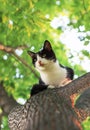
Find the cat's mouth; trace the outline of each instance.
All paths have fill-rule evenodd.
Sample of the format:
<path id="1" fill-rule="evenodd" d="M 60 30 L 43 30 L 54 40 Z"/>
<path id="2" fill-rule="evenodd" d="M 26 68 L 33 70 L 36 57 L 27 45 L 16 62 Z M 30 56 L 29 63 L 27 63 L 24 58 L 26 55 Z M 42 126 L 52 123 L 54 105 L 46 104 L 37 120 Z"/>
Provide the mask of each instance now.
<path id="1" fill-rule="evenodd" d="M 44 67 L 45 64 L 40 61 L 38 62 L 39 66 Z"/>
<path id="2" fill-rule="evenodd" d="M 44 67 L 45 64 L 41 63 L 39 63 L 39 66 Z"/>
<path id="3" fill-rule="evenodd" d="M 47 68 L 47 63 L 39 62 L 36 63 L 36 67 L 38 70 L 42 70 L 46 68 Z"/>

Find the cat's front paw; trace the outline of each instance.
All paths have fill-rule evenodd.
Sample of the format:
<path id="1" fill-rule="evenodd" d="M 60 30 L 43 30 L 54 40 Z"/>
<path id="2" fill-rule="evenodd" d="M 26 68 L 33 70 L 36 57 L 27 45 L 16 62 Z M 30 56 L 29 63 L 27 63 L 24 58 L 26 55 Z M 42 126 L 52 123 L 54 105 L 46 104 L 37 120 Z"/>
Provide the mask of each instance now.
<path id="1" fill-rule="evenodd" d="M 50 85 L 47 87 L 51 89 L 56 88 L 55 86 L 51 85 Z"/>
<path id="2" fill-rule="evenodd" d="M 70 83 L 71 81 L 72 83 L 72 80 L 68 78 L 64 78 L 66 79 L 64 80 L 58 85 L 62 87 Z"/>

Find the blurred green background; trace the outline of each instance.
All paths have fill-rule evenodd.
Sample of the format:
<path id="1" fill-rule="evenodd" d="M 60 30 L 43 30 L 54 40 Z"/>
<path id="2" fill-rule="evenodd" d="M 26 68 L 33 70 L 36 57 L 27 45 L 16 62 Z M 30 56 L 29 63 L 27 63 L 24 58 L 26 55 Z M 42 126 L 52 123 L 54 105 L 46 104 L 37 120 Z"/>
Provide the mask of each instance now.
<path id="1" fill-rule="evenodd" d="M 40 75 L 36 72 L 32 72 L 34 69 L 33 64 L 32 66 L 31 60 L 28 54 L 27 55 L 27 50 L 38 51 L 42 46 L 45 39 L 49 40 L 52 44 L 52 46 L 60 63 L 66 66 L 69 66 L 73 68 L 75 72 L 75 78 L 82 75 L 83 74 L 90 70 L 89 67 L 90 63 L 89 59 L 90 59 L 90 7 L 90 1 L 88 0 L 44 0 L 46 1 L 40 0 L 0 0 L 0 81 L 3 81 L 5 89 L 8 94 L 8 95 L 12 95 L 15 100 L 20 103 L 23 103 L 29 98 L 30 94 L 30 89 L 32 85 L 38 82 L 38 80 L 35 74 L 36 74 Z M 1 116 L 4 111 L 3 111 L 0 106 L 0 111 L 1 129 L 4 130 L 8 130 L 7 117 L 8 116 Z M 90 119 L 89 119 L 83 123 L 83 129 L 86 130 L 90 130 Z M 11 51 L 7 49 L 11 49 L 13 51 Z"/>

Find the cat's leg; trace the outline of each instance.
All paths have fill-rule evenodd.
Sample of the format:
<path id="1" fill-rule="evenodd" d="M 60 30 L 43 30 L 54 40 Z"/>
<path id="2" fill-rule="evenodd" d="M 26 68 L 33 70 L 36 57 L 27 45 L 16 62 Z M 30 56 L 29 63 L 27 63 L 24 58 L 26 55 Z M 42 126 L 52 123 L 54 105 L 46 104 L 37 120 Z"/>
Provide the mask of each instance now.
<path id="1" fill-rule="evenodd" d="M 73 81 L 69 78 L 65 78 L 59 85 L 60 86 L 64 86 L 70 83 L 71 82 Z"/>

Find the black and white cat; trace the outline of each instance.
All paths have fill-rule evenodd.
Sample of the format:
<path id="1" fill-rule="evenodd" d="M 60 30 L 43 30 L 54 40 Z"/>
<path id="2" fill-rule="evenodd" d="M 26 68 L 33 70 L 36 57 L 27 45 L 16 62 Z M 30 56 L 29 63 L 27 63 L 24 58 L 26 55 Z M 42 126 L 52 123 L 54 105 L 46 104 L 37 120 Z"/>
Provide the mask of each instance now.
<path id="1" fill-rule="evenodd" d="M 71 68 L 63 66 L 64 65 L 59 64 L 59 63 L 53 50 L 49 41 L 47 40 L 45 40 L 43 48 L 38 52 L 34 53 L 36 52 L 28 51 L 28 53 L 31 57 L 32 58 L 32 62 L 34 66 L 40 74 L 40 80 L 39 84 L 43 84 L 53 86 L 51 87 L 55 86 L 58 87 L 63 86 L 70 82 L 73 78 L 74 74 L 74 72 Z"/>

